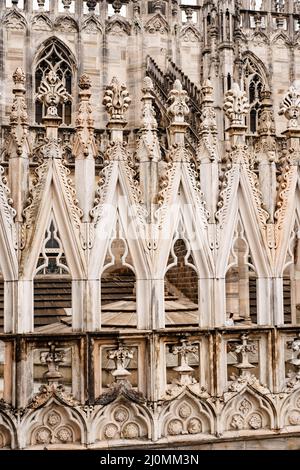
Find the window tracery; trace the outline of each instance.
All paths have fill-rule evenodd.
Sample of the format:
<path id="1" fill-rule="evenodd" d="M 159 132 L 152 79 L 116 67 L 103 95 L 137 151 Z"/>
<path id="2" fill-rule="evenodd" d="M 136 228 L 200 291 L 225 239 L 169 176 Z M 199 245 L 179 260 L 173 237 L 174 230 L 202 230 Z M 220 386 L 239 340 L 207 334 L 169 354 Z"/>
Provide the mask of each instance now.
<path id="1" fill-rule="evenodd" d="M 73 66 L 67 53 L 57 42 L 52 41 L 47 45 L 46 45 L 37 63 L 35 71 L 35 91 L 38 92 L 41 82 L 51 70 L 56 73 L 66 89 L 68 94 L 72 96 L 73 76 Z M 62 124 L 66 125 L 70 125 L 72 120 L 72 104 L 70 100 L 58 106 L 58 113 L 62 120 Z M 40 124 L 45 114 L 44 105 L 36 99 L 35 106 L 35 117 L 36 123 Z"/>
<path id="2" fill-rule="evenodd" d="M 243 71 L 243 80 L 244 90 L 247 92 L 250 109 L 246 120 L 246 124 L 250 133 L 257 133 L 259 115 L 261 110 L 261 102 L 262 100 L 261 93 L 266 85 L 265 80 L 261 72 L 254 62 L 249 56 L 244 60 Z"/>

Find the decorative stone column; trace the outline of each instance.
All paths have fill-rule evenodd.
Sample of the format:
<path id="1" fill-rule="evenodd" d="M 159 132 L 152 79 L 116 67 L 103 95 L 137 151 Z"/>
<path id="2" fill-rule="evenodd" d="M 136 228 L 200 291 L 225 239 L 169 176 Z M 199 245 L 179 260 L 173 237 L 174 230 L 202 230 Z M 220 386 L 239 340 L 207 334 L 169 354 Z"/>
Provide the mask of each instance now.
<path id="1" fill-rule="evenodd" d="M 94 135 L 94 121 L 92 115 L 92 109 L 90 101 L 91 95 L 91 81 L 88 75 L 84 74 L 80 77 L 79 84 L 80 91 L 79 94 L 79 104 L 75 123 L 76 127 L 76 133 L 72 151 L 75 157 L 75 184 L 77 197 L 81 208 L 83 212 L 83 222 L 89 222 L 89 213 L 93 206 L 94 200 L 95 168 L 95 159 L 97 152 Z"/>

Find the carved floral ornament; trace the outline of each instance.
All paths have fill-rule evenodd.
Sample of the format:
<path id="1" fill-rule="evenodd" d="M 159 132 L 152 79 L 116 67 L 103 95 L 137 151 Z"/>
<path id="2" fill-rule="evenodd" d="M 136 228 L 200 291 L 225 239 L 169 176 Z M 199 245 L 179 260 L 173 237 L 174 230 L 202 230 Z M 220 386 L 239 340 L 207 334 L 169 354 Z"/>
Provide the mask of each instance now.
<path id="1" fill-rule="evenodd" d="M 54 70 L 51 70 L 42 81 L 40 86 L 38 90 L 37 99 L 43 103 L 47 110 L 47 115 L 44 117 L 51 117 L 58 118 L 57 110 L 59 103 L 65 103 L 72 100 L 72 98 L 67 92 L 62 82 Z"/>
<path id="2" fill-rule="evenodd" d="M 113 77 L 112 81 L 106 88 L 104 95 L 103 102 L 109 115 L 111 121 L 124 121 L 124 114 L 127 110 L 131 102 L 127 88 L 125 85 L 120 83 L 117 77 Z"/>
<path id="3" fill-rule="evenodd" d="M 116 381 L 124 380 L 124 379 L 128 378 L 131 374 L 126 368 L 133 357 L 133 351 L 124 346 L 121 343 L 116 350 L 110 350 L 107 355 L 109 359 L 113 360 L 115 364 L 115 370 L 112 371 L 112 374 Z"/>
<path id="4" fill-rule="evenodd" d="M 150 77 L 145 77 L 143 81 L 143 86 L 142 91 L 143 95 L 142 98 L 143 106 L 142 113 L 143 127 L 146 129 L 157 129 L 157 122 L 155 118 L 155 111 L 153 105 L 153 90 L 154 88 L 153 83 Z"/>
<path id="5" fill-rule="evenodd" d="M 176 79 L 172 89 L 169 93 L 168 98 L 168 102 L 171 103 L 167 110 L 168 115 L 172 118 L 172 123 L 183 123 L 185 118 L 189 113 L 189 109 L 186 103 L 189 101 L 188 94 L 184 89 L 183 91 L 182 85 L 179 79 Z"/>
<path id="6" fill-rule="evenodd" d="M 28 124 L 28 120 L 27 107 L 25 99 L 25 85 L 26 77 L 24 72 L 22 68 L 18 67 L 13 75 L 14 86 L 13 91 L 14 95 L 14 99 L 10 115 L 10 122 L 12 126 L 19 124 L 22 126 L 26 126 Z"/>
<path id="7" fill-rule="evenodd" d="M 299 128 L 300 104 L 300 93 L 295 86 L 291 86 L 280 105 L 279 115 L 284 115 L 287 120 L 288 120 L 288 124 L 287 129 Z"/>
<path id="8" fill-rule="evenodd" d="M 233 83 L 232 88 L 225 93 L 224 100 L 224 105 L 223 107 L 225 114 L 229 120 L 231 126 L 244 126 L 244 117 L 250 109 L 246 93 L 245 91 L 242 91 L 237 83 Z"/>

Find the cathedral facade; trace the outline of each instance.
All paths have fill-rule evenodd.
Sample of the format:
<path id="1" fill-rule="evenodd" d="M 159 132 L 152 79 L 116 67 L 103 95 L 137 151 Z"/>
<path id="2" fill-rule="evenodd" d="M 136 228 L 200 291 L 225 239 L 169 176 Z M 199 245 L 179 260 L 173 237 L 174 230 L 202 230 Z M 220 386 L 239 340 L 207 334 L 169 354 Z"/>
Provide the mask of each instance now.
<path id="1" fill-rule="evenodd" d="M 166 449 L 251 449 L 300 448 L 300 151 L 300 1 L 286 0 L 6 0 L 0 2 L 0 431 L 0 449 Z"/>

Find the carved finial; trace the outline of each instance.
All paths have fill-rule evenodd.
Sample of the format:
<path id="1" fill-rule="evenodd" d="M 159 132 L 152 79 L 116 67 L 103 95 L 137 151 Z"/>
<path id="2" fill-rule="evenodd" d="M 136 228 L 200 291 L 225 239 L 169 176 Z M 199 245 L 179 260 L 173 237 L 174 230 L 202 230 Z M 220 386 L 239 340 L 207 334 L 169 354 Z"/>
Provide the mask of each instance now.
<path id="1" fill-rule="evenodd" d="M 172 352 L 174 355 L 178 355 L 179 359 L 179 366 L 172 369 L 179 373 L 180 379 L 180 385 L 189 385 L 193 383 L 192 372 L 193 374 L 194 369 L 188 365 L 188 355 L 192 353 L 196 354 L 198 349 L 197 345 L 188 342 L 187 337 L 183 337 L 185 338 L 180 339 L 181 345 L 173 347 Z"/>
<path id="2" fill-rule="evenodd" d="M 28 119 L 27 108 L 25 97 L 25 74 L 22 68 L 18 67 L 13 75 L 14 86 L 13 90 L 14 98 L 12 106 L 10 115 L 11 133 L 17 146 L 17 153 L 19 156 L 22 152 L 22 146 L 25 141 L 25 138 L 27 134 L 28 123 Z"/>
<path id="3" fill-rule="evenodd" d="M 150 94 L 151 97 L 154 89 L 154 86 L 151 78 L 149 77 L 145 77 L 143 81 L 143 86 L 142 91 L 145 97 L 146 94 Z"/>
<path id="4" fill-rule="evenodd" d="M 186 17 L 187 22 L 191 23 L 192 21 L 193 13 L 193 9 L 191 8 L 187 8 L 185 9 Z"/>
<path id="5" fill-rule="evenodd" d="M 64 350 L 57 350 L 55 343 L 49 343 L 49 351 L 40 353 L 40 360 L 42 364 L 46 364 L 49 370 L 43 375 L 47 380 L 49 384 L 57 382 L 63 377 L 59 370 L 59 365 L 64 362 L 65 352 Z"/>
<path id="6" fill-rule="evenodd" d="M 189 100 L 187 92 L 183 89 L 180 80 L 176 79 L 174 83 L 173 88 L 169 93 L 168 100 L 171 104 L 167 109 L 167 113 L 171 118 L 173 123 L 183 123 L 185 118 L 189 113 L 189 109 L 187 105 L 188 100 Z"/>
<path id="7" fill-rule="evenodd" d="M 154 0 L 153 4 L 154 12 L 157 13 L 162 13 L 163 5 L 163 1 L 161 0 Z"/>
<path id="8" fill-rule="evenodd" d="M 40 86 L 38 90 L 37 99 L 43 103 L 47 110 L 46 118 L 59 118 L 57 112 L 57 108 L 60 103 L 64 103 L 72 99 L 72 98 L 67 92 L 62 82 L 56 73 L 52 69 L 42 81 Z"/>
<path id="9" fill-rule="evenodd" d="M 213 87 L 211 81 L 208 79 L 206 79 L 203 83 L 201 90 L 203 98 L 202 103 L 213 102 Z"/>
<path id="10" fill-rule="evenodd" d="M 212 161 L 217 159 L 217 131 L 216 114 L 215 110 L 213 106 L 214 101 L 213 98 L 213 87 L 209 79 L 205 80 L 201 89 L 202 93 L 202 97 L 201 116 L 199 128 L 199 137 L 200 137 L 198 150 L 197 153 L 197 160 L 206 160 L 208 154 L 210 160 Z"/>
<path id="11" fill-rule="evenodd" d="M 37 3 L 40 10 L 43 10 L 45 5 L 45 0 L 37 0 Z"/>
<path id="12" fill-rule="evenodd" d="M 62 1 L 64 8 L 64 9 L 69 10 L 72 3 L 72 0 L 62 0 Z"/>
<path id="13" fill-rule="evenodd" d="M 240 371 L 240 374 L 248 373 L 249 370 L 256 367 L 249 362 L 249 353 L 253 354 L 256 352 L 257 348 L 254 342 L 249 341 L 248 334 L 241 334 L 241 343 L 234 343 L 233 347 L 233 351 L 237 354 L 239 363 L 233 366 Z"/>
<path id="14" fill-rule="evenodd" d="M 249 105 L 247 97 L 246 92 L 242 91 L 237 83 L 233 83 L 232 88 L 225 93 L 224 107 L 223 108 L 226 115 L 230 121 L 231 126 L 244 126 L 244 117 L 249 110 Z"/>
<path id="15" fill-rule="evenodd" d="M 124 84 L 121 84 L 117 78 L 113 77 L 112 81 L 106 88 L 104 96 L 103 102 L 110 117 L 110 121 L 124 121 L 124 114 L 127 110 L 131 102 L 127 88 Z"/>
<path id="16" fill-rule="evenodd" d="M 261 112 L 259 113 L 258 124 L 258 128 L 257 130 L 259 135 L 264 136 L 275 135 L 275 124 L 274 119 L 273 106 L 271 98 L 271 92 L 268 88 L 261 91 Z"/>
<path id="17" fill-rule="evenodd" d="M 25 73 L 21 67 L 17 67 L 13 75 L 13 80 L 15 85 L 22 84 L 20 85 L 25 85 L 26 76 Z"/>
<path id="18" fill-rule="evenodd" d="M 155 111 L 153 105 L 153 100 L 154 98 L 152 93 L 154 88 L 153 83 L 150 77 L 145 77 L 143 81 L 143 85 L 142 92 L 143 93 L 142 100 L 143 104 L 142 113 L 143 127 L 147 129 L 157 129 L 157 122 L 155 118 Z"/>
<path id="19" fill-rule="evenodd" d="M 118 381 L 125 380 L 131 373 L 125 368 L 129 366 L 130 361 L 133 357 L 133 351 L 124 346 L 120 344 L 116 350 L 112 350 L 108 351 L 107 356 L 110 359 L 114 361 L 115 365 L 115 369 L 111 373 L 117 382 Z"/>
<path id="20" fill-rule="evenodd" d="M 86 2 L 89 12 L 94 12 L 97 5 L 97 0 L 87 0 Z"/>
<path id="21" fill-rule="evenodd" d="M 79 80 L 79 86 L 82 90 L 86 90 L 91 88 L 91 81 L 90 77 L 86 74 L 82 74 Z"/>
<path id="22" fill-rule="evenodd" d="M 284 115 L 288 121 L 288 125 L 287 129 L 294 129 L 299 127 L 300 105 L 300 93 L 295 86 L 291 86 L 288 91 L 280 105 L 279 115 Z"/>
<path id="23" fill-rule="evenodd" d="M 79 80 L 79 87 L 81 91 L 79 93 L 79 101 L 78 110 L 75 122 L 76 128 L 76 135 L 73 148 L 73 153 L 78 157 L 83 154 L 85 156 L 95 153 L 94 130 L 94 120 L 92 116 L 92 108 L 90 103 L 91 91 L 91 79 L 87 74 L 83 74 Z"/>
<path id="24" fill-rule="evenodd" d="M 122 1 L 120 0 L 114 0 L 112 3 L 112 4 L 114 11 L 115 14 L 120 14 L 120 13 L 122 6 Z"/>

